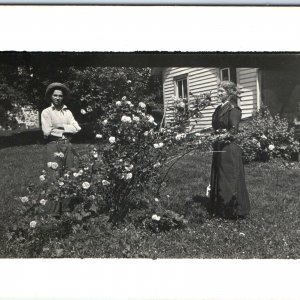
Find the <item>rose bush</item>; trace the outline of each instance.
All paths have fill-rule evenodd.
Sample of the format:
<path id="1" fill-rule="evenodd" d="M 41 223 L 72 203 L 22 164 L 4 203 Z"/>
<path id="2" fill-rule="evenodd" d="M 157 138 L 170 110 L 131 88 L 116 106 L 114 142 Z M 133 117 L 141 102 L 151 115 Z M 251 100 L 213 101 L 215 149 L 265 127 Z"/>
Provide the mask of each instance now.
<path id="1" fill-rule="evenodd" d="M 300 147 L 299 142 L 295 139 L 294 128 L 290 127 L 287 120 L 278 115 L 272 116 L 267 108 L 268 107 L 262 107 L 260 111 L 255 114 L 252 119 L 244 124 L 241 129 L 237 139 L 242 148 L 245 162 L 255 161 L 253 160 L 262 161 L 267 161 L 273 158 L 282 158 L 288 160 L 290 160 L 294 154 L 299 152 Z"/>
<path id="2" fill-rule="evenodd" d="M 105 106 L 105 115 L 100 113 L 94 126 L 95 143 L 89 147 L 88 153 L 81 155 L 76 169 L 64 170 L 63 165 L 64 157 L 62 153 L 54 153 L 53 160 L 47 163 L 47 170 L 43 170 L 40 176 L 40 186 L 28 188 L 28 195 L 23 195 L 20 201 L 20 217 L 18 223 L 8 233 L 10 250 L 28 257 L 43 255 L 45 249 L 54 249 L 55 256 L 60 248 L 62 240 L 66 241 L 76 232 L 85 230 L 94 224 L 96 219 L 103 215 L 108 215 L 110 223 L 115 224 L 126 220 L 138 225 L 137 219 L 143 220 L 144 228 L 154 231 L 167 230 L 173 228 L 185 226 L 185 221 L 183 217 L 174 212 L 165 210 L 157 204 L 156 199 L 168 173 L 168 169 L 181 157 L 193 148 L 208 147 L 205 142 L 199 143 L 200 137 L 193 133 L 183 131 L 183 127 L 178 126 L 180 120 L 185 121 L 189 116 L 178 118 L 166 128 L 159 128 L 152 115 L 148 114 L 146 104 L 140 101 L 130 101 L 125 95 Z M 60 214 L 53 214 L 53 207 L 59 207 Z M 94 114 L 97 106 L 88 112 Z M 186 111 L 182 110 L 177 113 L 184 115 Z M 210 104 L 205 98 L 206 104 L 202 108 Z M 152 218 L 153 214 L 160 217 Z M 139 214 L 139 218 L 133 217 Z"/>

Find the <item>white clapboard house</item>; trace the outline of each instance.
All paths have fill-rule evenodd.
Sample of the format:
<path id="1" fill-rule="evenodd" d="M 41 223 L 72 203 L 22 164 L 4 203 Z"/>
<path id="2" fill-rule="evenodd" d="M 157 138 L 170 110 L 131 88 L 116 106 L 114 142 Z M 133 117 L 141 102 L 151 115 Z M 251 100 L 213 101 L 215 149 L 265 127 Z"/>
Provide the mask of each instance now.
<path id="1" fill-rule="evenodd" d="M 155 76 L 161 76 L 163 84 L 163 90 L 165 117 L 165 123 L 173 117 L 174 97 L 179 97 L 191 99 L 191 94 L 196 94 L 208 92 L 212 92 L 213 105 L 206 108 L 203 112 L 203 117 L 198 120 L 191 120 L 191 124 L 196 131 L 209 128 L 211 127 L 211 117 L 214 110 L 218 106 L 217 95 L 217 91 L 218 83 L 223 80 L 230 80 L 235 82 L 241 90 L 241 96 L 239 105 L 242 110 L 242 119 L 250 118 L 254 112 L 258 110 L 262 104 L 267 105 L 273 114 L 279 113 L 285 116 L 292 123 L 297 121 L 297 109 L 299 109 L 300 97 L 300 70 L 287 70 L 270 70 L 262 68 L 244 67 L 224 67 L 220 68 L 216 67 L 167 67 L 159 68 L 152 68 L 152 74 Z"/>

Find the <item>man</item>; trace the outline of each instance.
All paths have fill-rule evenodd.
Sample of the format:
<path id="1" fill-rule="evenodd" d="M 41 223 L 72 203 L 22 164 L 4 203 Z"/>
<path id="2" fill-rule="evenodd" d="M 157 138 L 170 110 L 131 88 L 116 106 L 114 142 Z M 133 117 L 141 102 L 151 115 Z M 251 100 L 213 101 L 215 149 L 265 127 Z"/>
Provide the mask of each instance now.
<path id="1" fill-rule="evenodd" d="M 42 129 L 45 137 L 48 141 L 47 148 L 47 163 L 56 162 L 60 165 L 60 170 L 71 169 L 74 165 L 74 151 L 70 142 L 72 136 L 81 130 L 80 126 L 74 118 L 72 113 L 62 102 L 70 97 L 70 91 L 64 84 L 58 83 L 52 83 L 46 88 L 45 99 L 52 102 L 51 106 L 43 110 L 41 116 Z"/>

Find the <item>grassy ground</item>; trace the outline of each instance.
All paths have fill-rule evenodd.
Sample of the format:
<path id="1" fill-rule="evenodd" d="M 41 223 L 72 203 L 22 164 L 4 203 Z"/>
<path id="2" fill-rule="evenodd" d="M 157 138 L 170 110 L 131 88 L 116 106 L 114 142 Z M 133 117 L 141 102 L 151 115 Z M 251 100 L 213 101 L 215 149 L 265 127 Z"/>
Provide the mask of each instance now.
<path id="1" fill-rule="evenodd" d="M 171 197 L 162 197 L 163 205 L 185 216 L 188 221 L 188 225 L 186 229 L 155 234 L 125 226 L 108 230 L 103 219 L 103 231 L 97 239 L 91 240 L 88 249 L 74 249 L 73 253 L 65 256 L 104 257 L 140 257 L 163 258 L 300 258 L 300 204 L 299 200 L 300 182 L 300 173 L 299 162 L 287 168 L 278 162 L 264 163 L 253 163 L 245 166 L 247 184 L 251 202 L 251 215 L 249 219 L 235 222 L 209 217 L 205 207 L 207 200 L 205 196 L 205 190 L 209 180 L 211 153 L 190 155 L 181 160 L 173 169 L 168 180 L 166 188 L 161 192 Z M 43 145 L 30 145 L 0 149 L 1 168 L 0 173 L 0 239 L 2 239 L 7 225 L 13 222 L 14 209 L 17 204 L 13 198 L 25 194 L 26 186 L 30 183 L 37 183 L 43 164 Z M 0 256 L 5 257 L 9 256 L 4 250 L 3 244 L 0 240 Z M 85 145 L 75 145 L 79 150 L 84 149 Z"/>

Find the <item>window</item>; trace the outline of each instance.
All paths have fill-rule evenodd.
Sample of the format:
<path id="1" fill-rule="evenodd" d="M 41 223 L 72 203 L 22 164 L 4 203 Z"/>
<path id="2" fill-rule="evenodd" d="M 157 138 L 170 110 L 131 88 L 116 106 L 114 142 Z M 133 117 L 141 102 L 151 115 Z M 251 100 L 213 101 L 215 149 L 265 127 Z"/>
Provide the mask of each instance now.
<path id="1" fill-rule="evenodd" d="M 182 78 L 175 79 L 176 87 L 176 96 L 179 98 L 187 98 L 188 96 L 187 79 L 186 75 L 185 77 L 180 77 Z"/>
<path id="2" fill-rule="evenodd" d="M 228 80 L 236 83 L 237 79 L 236 81 L 236 69 L 234 68 L 223 68 L 221 69 L 220 70 L 220 80 L 223 81 L 228 81 Z"/>

